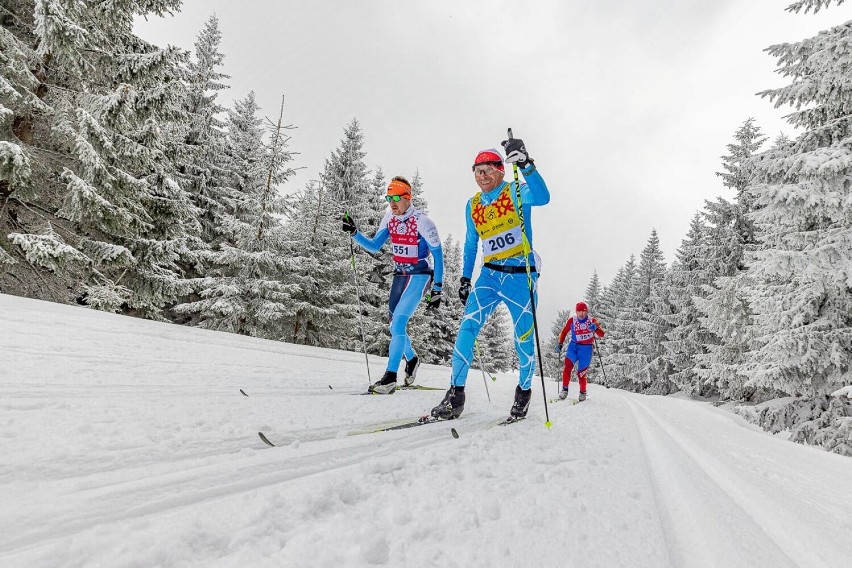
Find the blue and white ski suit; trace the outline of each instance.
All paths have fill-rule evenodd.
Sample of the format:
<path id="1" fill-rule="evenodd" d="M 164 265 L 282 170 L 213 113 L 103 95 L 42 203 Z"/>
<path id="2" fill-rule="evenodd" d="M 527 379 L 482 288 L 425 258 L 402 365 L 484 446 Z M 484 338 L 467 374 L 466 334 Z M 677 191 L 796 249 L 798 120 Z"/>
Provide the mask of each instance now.
<path id="1" fill-rule="evenodd" d="M 501 301 L 507 305 L 513 322 L 515 345 L 520 364 L 519 386 L 524 390 L 530 389 L 535 367 L 535 355 L 532 307 L 524 254 L 503 259 L 490 261 L 484 264 L 467 300 L 465 312 L 458 333 L 453 353 L 451 386 L 464 386 L 472 362 L 475 340 L 487 319 Z M 550 201 L 550 193 L 544 181 L 533 165 L 522 170 L 525 181 L 521 186 L 521 201 L 524 225 L 523 229 L 530 246 L 529 261 L 532 271 L 536 270 L 536 253 L 532 250 L 533 236 L 531 218 L 531 207 L 545 205 Z M 480 240 L 473 218 L 472 199 L 466 205 L 466 236 L 464 246 L 464 259 L 463 276 L 471 278 Z M 504 182 L 501 186 L 481 195 L 481 203 L 486 206 L 495 202 L 509 182 Z M 514 183 L 510 184 L 511 199 L 516 211 L 518 206 Z M 538 275 L 535 271 L 532 275 L 533 293 L 537 301 L 537 281 Z M 487 254 L 485 241 L 482 241 L 483 257 Z"/>
<path id="2" fill-rule="evenodd" d="M 372 239 L 357 231 L 353 237 L 355 242 L 372 253 L 378 252 L 388 240 L 394 241 L 392 231 L 400 235 L 409 234 L 413 243 L 416 234 L 416 246 L 393 245 L 394 262 L 394 275 L 389 298 L 389 316 L 391 337 L 387 367 L 387 371 L 397 372 L 403 355 L 409 361 L 416 356 L 406 330 L 407 324 L 424 295 L 426 289 L 434 275 L 433 290 L 440 290 L 443 272 L 443 256 L 440 238 L 435 224 L 422 212 L 411 206 L 403 215 L 395 216 L 390 210 L 385 214 L 375 235 Z M 434 267 L 429 265 L 430 252 L 434 262 Z"/>

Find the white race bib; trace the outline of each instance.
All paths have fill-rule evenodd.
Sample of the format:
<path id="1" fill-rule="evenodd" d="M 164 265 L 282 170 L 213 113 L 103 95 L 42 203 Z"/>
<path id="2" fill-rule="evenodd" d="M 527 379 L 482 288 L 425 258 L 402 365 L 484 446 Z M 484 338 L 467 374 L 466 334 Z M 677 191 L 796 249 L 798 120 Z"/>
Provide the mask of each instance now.
<path id="1" fill-rule="evenodd" d="M 491 257 L 518 246 L 522 242 L 521 227 L 514 227 L 503 232 L 484 238 L 481 242 L 484 258 Z"/>
<path id="2" fill-rule="evenodd" d="M 410 244 L 392 243 L 392 254 L 395 261 L 408 264 L 415 264 L 418 260 L 418 244 Z"/>

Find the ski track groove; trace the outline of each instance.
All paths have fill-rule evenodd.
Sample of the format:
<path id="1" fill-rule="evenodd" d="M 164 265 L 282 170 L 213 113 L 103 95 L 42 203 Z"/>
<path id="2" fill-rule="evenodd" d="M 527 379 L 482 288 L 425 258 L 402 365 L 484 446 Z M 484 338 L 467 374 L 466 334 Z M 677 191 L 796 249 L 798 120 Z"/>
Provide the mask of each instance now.
<path id="1" fill-rule="evenodd" d="M 741 566 L 770 565 L 774 567 L 813 565 L 813 557 L 792 558 L 797 549 L 786 546 L 788 535 L 776 535 L 767 531 L 774 524 L 757 509 L 750 507 L 738 486 L 751 485 L 735 472 L 705 455 L 691 444 L 645 402 L 630 397 L 625 399 L 633 415 L 653 481 L 655 501 L 658 507 L 672 564 L 676 566 Z M 724 543 L 730 540 L 729 528 L 714 523 L 714 519 L 735 519 L 737 529 L 747 528 L 755 545 L 749 552 L 755 553 L 752 558 L 744 558 L 735 550 L 728 550 Z M 706 516 L 696 506 L 719 509 L 721 514 Z M 677 551 L 703 551 L 690 557 L 681 556 Z M 671 467 L 672 463 L 678 466 L 675 472 Z"/>
<path id="2" fill-rule="evenodd" d="M 4 541 L 0 548 L 0 556 L 13 555 L 35 548 L 44 547 L 102 525 L 166 513 L 246 492 L 266 488 L 278 484 L 355 466 L 367 460 L 394 454 L 403 449 L 408 451 L 439 443 L 455 443 L 447 431 L 450 422 L 464 434 L 484 430 L 495 424 L 497 417 L 489 414 L 484 416 L 476 415 L 476 420 L 456 420 L 441 422 L 443 429 L 431 424 L 407 430 L 374 433 L 370 436 L 356 436 L 352 446 L 345 449 L 335 448 L 306 456 L 290 453 L 287 446 L 269 448 L 253 435 L 258 445 L 264 446 L 260 453 L 234 462 L 207 464 L 149 477 L 78 490 L 53 500 L 49 519 L 28 517 L 15 520 L 16 526 L 40 527 L 20 537 Z M 148 503 L 128 510 L 124 505 L 127 500 Z M 78 515 L 82 510 L 87 514 L 83 518 Z M 386 438 L 378 441 L 371 436 Z M 147 498 L 140 499 L 139 492 Z M 157 496 L 153 503 L 150 496 Z M 242 481 L 233 482 L 236 477 Z"/>

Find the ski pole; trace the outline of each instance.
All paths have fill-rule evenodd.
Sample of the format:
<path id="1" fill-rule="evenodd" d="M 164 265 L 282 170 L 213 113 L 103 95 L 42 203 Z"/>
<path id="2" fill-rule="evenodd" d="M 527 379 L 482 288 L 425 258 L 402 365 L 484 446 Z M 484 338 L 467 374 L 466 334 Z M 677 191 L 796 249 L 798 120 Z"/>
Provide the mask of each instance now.
<path id="1" fill-rule="evenodd" d="M 545 425 L 549 429 L 552 425 L 549 416 L 547 397 L 545 392 L 544 371 L 543 361 L 541 352 L 536 312 L 535 297 L 529 259 L 531 252 L 531 246 L 526 236 L 522 202 L 517 162 L 512 162 L 514 178 L 515 192 L 517 203 L 517 210 L 520 221 L 520 225 L 526 269 L 528 287 L 530 295 L 531 308 L 533 319 L 533 326 L 535 341 L 535 346 L 538 356 L 539 373 L 541 381 L 546 419 Z M 512 129 L 508 127 L 508 139 L 513 140 Z"/>
<path id="2" fill-rule="evenodd" d="M 490 403 L 491 400 L 487 382 L 485 374 L 484 366 L 482 362 L 482 358 L 479 352 L 478 344 L 475 340 L 474 344 L 475 352 L 482 374 L 482 377 L 485 385 L 487 396 Z"/>
<path id="3" fill-rule="evenodd" d="M 351 263 L 358 307 L 359 325 L 366 363 L 368 379 L 369 384 L 372 385 L 372 382 L 370 370 L 363 324 L 362 307 L 360 297 L 357 275 L 355 255 L 354 244 L 354 238 L 350 234 L 350 239 L 349 243 L 350 249 Z M 348 217 L 348 212 L 344 214 Z"/>
<path id="4" fill-rule="evenodd" d="M 491 373 L 488 369 L 483 366 L 482 369 L 493 382 L 496 382 L 496 378 L 493 373 Z M 482 363 L 483 363 L 481 355 L 479 354 L 478 341 L 479 340 L 475 340 L 474 343 L 474 347 L 478 356 L 479 356 L 481 364 Z"/>
<path id="5" fill-rule="evenodd" d="M 595 351 L 597 352 L 600 366 L 604 376 L 605 383 L 604 385 L 607 389 L 610 388 L 606 383 L 608 383 L 608 380 L 606 376 L 605 369 L 597 342 L 596 338 L 593 338 L 595 346 Z"/>

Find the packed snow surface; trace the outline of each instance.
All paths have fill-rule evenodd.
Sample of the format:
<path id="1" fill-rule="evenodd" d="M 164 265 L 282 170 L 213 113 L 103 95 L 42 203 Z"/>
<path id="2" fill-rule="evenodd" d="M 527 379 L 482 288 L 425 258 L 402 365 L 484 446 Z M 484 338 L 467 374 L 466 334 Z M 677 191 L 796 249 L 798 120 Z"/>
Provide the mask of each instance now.
<path id="1" fill-rule="evenodd" d="M 529 419 L 510 426 L 494 426 L 510 409 L 516 377 L 502 373 L 490 384 L 490 403 L 480 373 L 469 374 L 466 408 L 461 420 L 390 432 L 365 433 L 379 426 L 423 415 L 442 398 L 442 391 L 402 391 L 389 396 L 355 396 L 368 385 L 363 353 L 310 348 L 100 313 L 86 309 L 0 295 L 0 567 L 146 566 L 439 566 L 444 567 L 555 566 L 852 566 L 852 460 L 769 436 L 727 411 L 696 401 L 639 395 L 591 385 L 587 402 L 550 404 L 551 429 L 546 428 L 541 383 L 536 383 Z M 419 384 L 446 388 L 447 368 L 423 365 L 419 371 Z M 373 380 L 383 372 L 385 359 L 370 357 Z M 256 432 L 264 431 L 279 447 L 264 446 Z M 548 399 L 556 395 L 557 384 L 547 380 Z"/>

